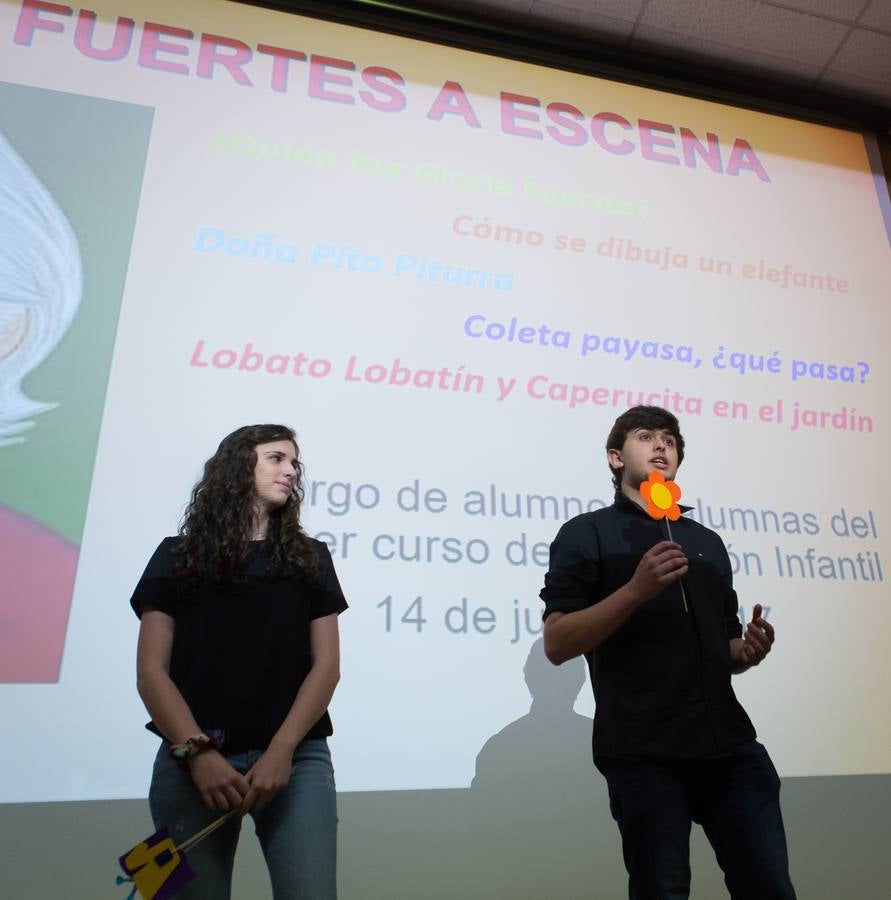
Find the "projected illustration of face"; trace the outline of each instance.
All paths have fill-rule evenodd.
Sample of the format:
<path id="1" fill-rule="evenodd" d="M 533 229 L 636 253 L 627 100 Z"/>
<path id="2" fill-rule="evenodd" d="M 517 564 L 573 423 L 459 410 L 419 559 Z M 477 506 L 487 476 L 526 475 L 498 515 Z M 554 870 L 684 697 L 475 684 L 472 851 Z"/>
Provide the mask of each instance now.
<path id="1" fill-rule="evenodd" d="M 255 449 L 257 459 L 254 472 L 256 494 L 259 501 L 268 510 L 277 508 L 286 502 L 291 493 L 297 473 L 297 462 L 296 449 L 293 443 L 287 440 L 283 440 L 257 445 Z"/>
<path id="2" fill-rule="evenodd" d="M 646 479 L 651 471 L 656 470 L 660 471 L 666 479 L 674 479 L 678 468 L 678 456 L 676 440 L 668 431 L 640 428 L 629 432 L 620 451 L 610 450 L 609 457 L 611 465 L 622 470 L 622 485 L 637 490 L 641 482 Z"/>
<path id="3" fill-rule="evenodd" d="M 77 311 L 82 295 L 82 271 L 78 244 L 69 223 L 51 195 L 0 133 L 0 446 L 23 442 L 21 434 L 35 424 L 28 418 L 54 407 L 54 403 L 34 401 L 25 395 L 21 387 L 26 376 L 44 361 L 62 339 Z"/>
<path id="4" fill-rule="evenodd" d="M 36 415 L 54 407 L 56 403 L 35 401 L 24 394 L 24 380 L 52 353 L 68 329 L 78 309 L 82 293 L 81 261 L 78 245 L 70 225 L 55 200 L 2 134 L 0 134 L 0 447 L 23 443 Z M 78 557 L 78 547 L 47 526 L 0 504 L 0 543 L 8 553 L 0 573 L 0 622 L 0 683 L 52 683 L 58 681 Z"/>

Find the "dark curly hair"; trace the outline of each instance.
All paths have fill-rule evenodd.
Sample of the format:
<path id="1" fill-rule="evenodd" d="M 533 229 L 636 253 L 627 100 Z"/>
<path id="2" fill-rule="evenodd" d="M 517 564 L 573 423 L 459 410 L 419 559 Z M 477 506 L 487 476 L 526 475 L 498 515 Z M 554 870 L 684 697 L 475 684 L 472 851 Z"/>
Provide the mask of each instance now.
<path id="1" fill-rule="evenodd" d="M 192 588 L 206 577 L 240 581 L 246 573 L 254 526 L 256 446 L 277 441 L 290 441 L 295 447 L 296 475 L 290 496 L 282 506 L 270 511 L 265 544 L 269 577 L 304 575 L 313 581 L 319 577 L 319 563 L 315 549 L 300 525 L 300 511 L 303 498 L 303 466 L 300 461 L 295 432 L 287 426 L 266 424 L 241 427 L 224 438 L 213 456 L 206 462 L 202 478 L 194 487 L 179 530 L 180 538 L 174 551 L 175 571 Z"/>
<path id="2" fill-rule="evenodd" d="M 617 418 L 607 439 L 606 450 L 614 449 L 622 450 L 627 436 L 630 432 L 641 429 L 666 431 L 675 438 L 679 465 L 683 461 L 685 443 L 680 431 L 678 418 L 662 407 L 639 405 L 628 410 Z M 621 491 L 622 469 L 615 469 L 608 463 L 616 492 Z"/>

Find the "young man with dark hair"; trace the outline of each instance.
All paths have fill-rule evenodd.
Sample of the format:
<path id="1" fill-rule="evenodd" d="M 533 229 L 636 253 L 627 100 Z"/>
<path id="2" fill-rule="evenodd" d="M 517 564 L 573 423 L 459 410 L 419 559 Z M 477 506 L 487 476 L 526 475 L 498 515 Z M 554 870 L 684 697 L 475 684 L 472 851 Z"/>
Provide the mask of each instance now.
<path id="1" fill-rule="evenodd" d="M 596 703 L 593 738 L 594 762 L 607 779 L 611 811 L 620 829 L 631 900 L 678 900 L 690 896 L 689 837 L 693 820 L 701 824 L 713 847 L 732 900 L 790 900 L 796 896 L 789 877 L 785 834 L 779 804 L 779 777 L 731 687 L 731 676 L 760 663 L 771 649 L 775 633 L 758 604 L 743 634 L 728 555 L 720 536 L 685 516 L 672 523 L 673 541 L 663 539 L 663 525 L 648 516 L 638 488 L 653 470 L 672 480 L 684 456 L 684 442 L 676 416 L 658 407 L 638 406 L 619 416 L 607 440 L 607 456 L 617 493 L 613 506 L 575 517 L 563 525 L 550 549 L 550 565 L 543 590 L 545 654 L 556 665 L 584 653 L 589 665 Z"/>

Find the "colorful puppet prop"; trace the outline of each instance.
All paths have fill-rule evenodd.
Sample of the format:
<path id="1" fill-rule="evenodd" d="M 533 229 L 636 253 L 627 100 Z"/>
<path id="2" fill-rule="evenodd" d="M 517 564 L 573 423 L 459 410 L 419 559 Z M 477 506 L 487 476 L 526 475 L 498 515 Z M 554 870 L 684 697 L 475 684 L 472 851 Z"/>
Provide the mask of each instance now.
<path id="1" fill-rule="evenodd" d="M 659 470 L 654 470 L 649 473 L 648 478 L 641 483 L 639 489 L 640 495 L 646 502 L 646 513 L 656 520 L 665 520 L 669 540 L 673 540 L 671 532 L 670 521 L 677 521 L 682 514 L 677 502 L 681 497 L 681 488 L 672 480 L 667 481 Z M 679 582 L 685 611 L 689 612 L 683 582 Z"/>
<path id="2" fill-rule="evenodd" d="M 123 883 L 127 880 L 134 881 L 134 887 L 128 899 L 132 898 L 137 891 L 146 900 L 163 900 L 172 896 L 191 881 L 195 875 L 182 853 L 177 849 L 166 828 L 162 828 L 119 858 L 119 864 L 129 879 L 118 877 L 118 883 Z"/>
<path id="3" fill-rule="evenodd" d="M 195 873 L 188 864 L 185 853 L 232 817 L 238 811 L 234 808 L 176 847 L 166 828 L 162 828 L 119 858 L 120 865 L 128 878 L 117 877 L 118 885 L 131 880 L 135 886 L 126 900 L 131 900 L 137 891 L 144 900 L 164 900 L 173 896 L 195 878 Z"/>

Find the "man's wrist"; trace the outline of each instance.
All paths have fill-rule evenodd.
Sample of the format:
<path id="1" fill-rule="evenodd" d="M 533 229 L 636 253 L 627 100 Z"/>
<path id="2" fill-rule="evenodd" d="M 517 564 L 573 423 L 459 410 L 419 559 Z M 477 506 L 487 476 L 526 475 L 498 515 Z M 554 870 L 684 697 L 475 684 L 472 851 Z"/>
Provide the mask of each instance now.
<path id="1" fill-rule="evenodd" d="M 752 665 L 745 650 L 745 645 L 742 638 L 738 638 L 730 640 L 730 652 L 731 674 L 740 674 L 746 671 Z"/>
<path id="2" fill-rule="evenodd" d="M 626 583 L 624 590 L 625 595 L 627 600 L 635 607 L 642 605 L 649 598 L 643 595 L 641 591 L 634 585 L 633 579 Z"/>

